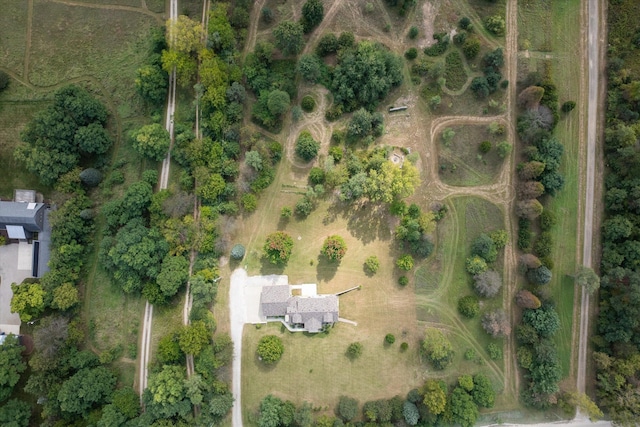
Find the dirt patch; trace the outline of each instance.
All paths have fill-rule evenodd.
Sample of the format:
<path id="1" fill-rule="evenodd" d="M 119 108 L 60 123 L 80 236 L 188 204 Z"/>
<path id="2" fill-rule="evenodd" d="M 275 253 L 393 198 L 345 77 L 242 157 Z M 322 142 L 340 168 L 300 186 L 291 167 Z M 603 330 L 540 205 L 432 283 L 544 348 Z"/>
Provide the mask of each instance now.
<path id="1" fill-rule="evenodd" d="M 422 38 L 418 40 L 418 45 L 422 50 L 426 47 L 430 46 L 435 43 L 433 36 L 434 32 L 435 18 L 438 12 L 439 7 L 426 0 L 422 7 Z"/>

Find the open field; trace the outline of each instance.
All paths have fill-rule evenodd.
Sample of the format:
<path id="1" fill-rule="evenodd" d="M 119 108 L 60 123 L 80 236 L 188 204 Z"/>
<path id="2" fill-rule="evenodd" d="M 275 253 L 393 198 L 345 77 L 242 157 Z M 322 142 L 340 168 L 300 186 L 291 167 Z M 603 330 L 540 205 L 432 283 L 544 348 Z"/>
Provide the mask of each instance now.
<path id="1" fill-rule="evenodd" d="M 504 165 L 504 160 L 500 158 L 495 147 L 501 139 L 490 134 L 486 126 L 476 125 L 468 125 L 466 126 L 454 126 L 450 128 L 456 133 L 449 144 L 442 141 L 442 134 L 438 135 L 436 144 L 438 148 L 439 176 L 443 183 L 458 186 L 474 186 L 494 183 Z M 483 141 L 490 141 L 493 147 L 487 154 L 480 153 L 479 147 Z"/>

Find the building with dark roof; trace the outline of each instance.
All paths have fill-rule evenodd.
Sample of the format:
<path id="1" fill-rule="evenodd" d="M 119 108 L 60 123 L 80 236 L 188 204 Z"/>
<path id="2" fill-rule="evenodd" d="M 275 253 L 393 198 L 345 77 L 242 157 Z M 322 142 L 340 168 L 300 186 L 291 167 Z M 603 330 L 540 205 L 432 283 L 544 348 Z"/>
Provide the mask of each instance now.
<path id="1" fill-rule="evenodd" d="M 275 286 L 264 286 L 261 293 L 260 304 L 262 315 L 271 320 L 280 320 L 289 326 L 291 330 L 302 330 L 313 333 L 321 332 L 326 325 L 332 325 L 338 321 L 339 305 L 338 296 L 331 294 L 320 294 L 304 296 L 292 296 L 290 285 L 279 285 Z"/>
<path id="2" fill-rule="evenodd" d="M 24 240 L 32 237 L 33 233 L 40 232 L 44 229 L 44 226 L 46 205 L 42 203 L 32 203 L 18 202 L 0 201 L 0 230 L 6 230 L 10 239 L 19 239 Z"/>

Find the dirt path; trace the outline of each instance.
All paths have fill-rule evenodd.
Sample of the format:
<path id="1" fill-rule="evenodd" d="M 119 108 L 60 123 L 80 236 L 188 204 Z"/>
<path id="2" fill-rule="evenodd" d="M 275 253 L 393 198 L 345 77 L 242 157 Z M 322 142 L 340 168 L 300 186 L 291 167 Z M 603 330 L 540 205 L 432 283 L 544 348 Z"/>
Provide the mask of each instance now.
<path id="1" fill-rule="evenodd" d="M 27 29 L 25 43 L 25 49 L 23 69 L 23 77 L 25 81 L 29 81 L 29 74 L 30 52 L 32 37 L 33 9 L 33 0 L 28 0 L 27 21 Z"/>

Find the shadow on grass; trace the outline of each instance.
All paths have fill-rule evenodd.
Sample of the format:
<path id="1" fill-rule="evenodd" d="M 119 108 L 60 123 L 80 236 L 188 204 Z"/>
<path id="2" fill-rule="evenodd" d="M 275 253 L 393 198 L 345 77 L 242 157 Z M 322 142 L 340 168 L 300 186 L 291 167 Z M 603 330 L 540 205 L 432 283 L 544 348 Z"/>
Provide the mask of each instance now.
<path id="1" fill-rule="evenodd" d="M 257 354 L 258 353 L 254 353 L 253 362 L 254 364 L 258 369 L 261 373 L 267 373 L 271 372 L 275 369 L 279 362 L 279 361 L 274 363 L 268 364 L 262 361 Z"/>
<path id="2" fill-rule="evenodd" d="M 275 264 L 271 263 L 268 258 L 264 257 L 260 258 L 261 266 L 260 270 L 261 275 L 273 275 L 271 274 L 281 275 L 286 267 L 287 263 L 283 263 Z"/>
<path id="3" fill-rule="evenodd" d="M 335 203 L 329 209 L 326 216 L 323 220 L 323 224 L 327 225 L 335 221 L 338 216 L 347 219 L 347 228 L 351 234 L 364 244 L 377 240 L 388 240 L 392 238 L 392 234 L 388 221 L 389 213 L 386 205 L 367 202 L 355 202 L 353 203 Z"/>
<path id="4" fill-rule="evenodd" d="M 325 255 L 319 255 L 317 259 L 317 272 L 316 277 L 318 282 L 331 280 L 335 275 L 340 264 L 340 261 L 335 261 L 329 260 Z"/>

